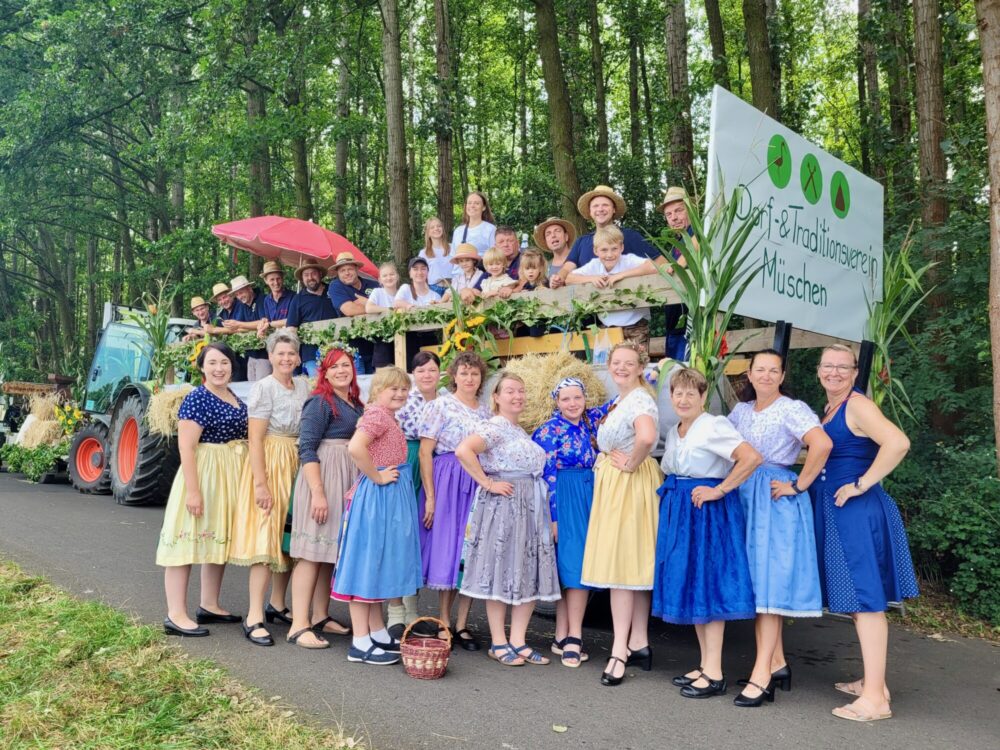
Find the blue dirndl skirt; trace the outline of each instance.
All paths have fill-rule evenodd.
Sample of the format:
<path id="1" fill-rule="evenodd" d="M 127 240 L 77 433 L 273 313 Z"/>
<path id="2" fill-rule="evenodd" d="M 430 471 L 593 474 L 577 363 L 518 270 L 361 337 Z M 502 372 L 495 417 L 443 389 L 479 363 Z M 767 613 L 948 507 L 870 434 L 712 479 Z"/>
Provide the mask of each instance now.
<path id="1" fill-rule="evenodd" d="M 746 549 L 758 613 L 804 617 L 817 617 L 822 615 L 822 603 L 811 498 L 807 492 L 774 500 L 771 496 L 771 481 L 794 481 L 798 476 L 787 468 L 766 463 L 755 471 L 738 489 L 746 521 Z"/>
<path id="2" fill-rule="evenodd" d="M 417 513 L 410 468 L 407 464 L 401 464 L 398 481 L 385 485 L 377 485 L 363 475 L 345 514 L 343 533 L 333 586 L 333 594 L 371 600 L 389 599 L 414 594 L 421 586 L 421 560 Z"/>
<path id="3" fill-rule="evenodd" d="M 755 602 L 744 540 L 745 524 L 742 506 L 737 491 L 731 491 L 719 500 L 704 503 L 700 509 L 695 508 L 691 499 L 692 490 L 699 486 L 717 486 L 721 479 L 698 479 L 668 475 L 658 491 L 661 500 L 656 550 L 654 587 L 652 597 L 652 614 L 671 624 L 700 624 L 723 620 L 751 619 L 755 617 Z"/>
<path id="4" fill-rule="evenodd" d="M 584 589 L 591 588 L 581 584 L 584 552 L 593 498 L 594 480 L 593 468 L 569 468 L 558 470 L 556 474 L 556 503 L 558 538 L 556 549 L 557 562 L 560 584 L 563 588 Z"/>

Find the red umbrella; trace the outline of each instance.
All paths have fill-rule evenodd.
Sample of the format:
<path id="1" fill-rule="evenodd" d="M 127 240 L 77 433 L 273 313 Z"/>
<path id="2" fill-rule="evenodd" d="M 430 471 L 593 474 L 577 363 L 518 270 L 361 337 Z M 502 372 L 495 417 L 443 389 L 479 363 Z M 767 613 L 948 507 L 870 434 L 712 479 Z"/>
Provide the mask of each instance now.
<path id="1" fill-rule="evenodd" d="M 378 278 L 378 270 L 374 263 L 347 239 L 314 223 L 298 219 L 275 216 L 260 216 L 213 226 L 211 231 L 219 239 L 232 246 L 271 260 L 277 260 L 294 268 L 304 260 L 317 260 L 328 266 L 332 265 L 339 253 L 348 252 L 361 264 L 361 272 Z"/>

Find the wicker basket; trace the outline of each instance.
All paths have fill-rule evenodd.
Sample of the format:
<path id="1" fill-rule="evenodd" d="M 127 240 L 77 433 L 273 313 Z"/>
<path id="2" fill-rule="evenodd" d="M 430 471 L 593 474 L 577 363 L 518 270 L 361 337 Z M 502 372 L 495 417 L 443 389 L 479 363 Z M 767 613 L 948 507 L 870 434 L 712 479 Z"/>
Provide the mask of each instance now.
<path id="1" fill-rule="evenodd" d="M 409 624 L 404 631 L 400 644 L 401 659 L 407 674 L 416 679 L 431 680 L 441 678 L 446 672 L 451 648 L 452 636 L 446 624 L 434 617 L 420 617 Z M 434 622 L 447 633 L 447 640 L 427 637 L 409 637 L 411 630 L 415 624 L 422 621 Z"/>

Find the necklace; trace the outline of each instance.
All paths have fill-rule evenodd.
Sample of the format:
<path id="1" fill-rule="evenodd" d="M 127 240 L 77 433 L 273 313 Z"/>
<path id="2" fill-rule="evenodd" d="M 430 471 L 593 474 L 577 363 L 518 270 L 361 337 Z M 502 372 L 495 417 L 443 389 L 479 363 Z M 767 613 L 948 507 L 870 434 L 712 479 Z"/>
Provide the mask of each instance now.
<path id="1" fill-rule="evenodd" d="M 828 401 L 827 410 L 822 421 L 822 424 L 828 424 L 839 409 L 852 395 L 851 391 L 848 391 L 847 395 L 843 399 L 838 402 L 836 406 L 831 408 Z"/>

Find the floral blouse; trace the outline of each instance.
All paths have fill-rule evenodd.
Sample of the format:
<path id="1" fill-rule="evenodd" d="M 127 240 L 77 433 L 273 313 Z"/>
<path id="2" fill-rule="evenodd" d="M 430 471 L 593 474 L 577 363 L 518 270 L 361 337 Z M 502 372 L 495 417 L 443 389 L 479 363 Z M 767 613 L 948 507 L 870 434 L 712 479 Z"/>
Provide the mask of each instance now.
<path id="1" fill-rule="evenodd" d="M 640 386 L 629 392 L 624 398 L 618 397 L 605 405 L 607 409 L 607 416 L 599 428 L 597 439 L 599 448 L 603 452 L 609 453 L 613 450 L 619 450 L 628 453 L 633 450 L 635 442 L 635 433 L 634 422 L 639 416 L 648 415 L 658 424 L 659 418 L 657 405 L 653 397 L 645 388 Z"/>
<path id="2" fill-rule="evenodd" d="M 761 454 L 766 463 L 787 466 L 795 464 L 802 446 L 802 439 L 810 430 L 821 426 L 818 417 L 806 403 L 780 395 L 776 401 L 760 412 L 755 411 L 755 402 L 737 404 L 727 418 L 745 439 Z"/>
<path id="3" fill-rule="evenodd" d="M 357 430 L 364 432 L 374 439 L 369 445 L 369 452 L 373 461 L 377 467 L 398 466 L 406 462 L 407 454 L 406 440 L 391 411 L 383 407 L 375 405 L 369 405 L 357 424 Z"/>
<path id="4" fill-rule="evenodd" d="M 435 454 L 453 452 L 468 435 L 476 431 L 481 422 L 490 418 L 491 414 L 488 408 L 481 404 L 476 409 L 471 409 L 460 402 L 454 394 L 449 393 L 433 400 L 425 405 L 420 421 L 418 433 L 421 438 L 433 439 L 437 441 L 434 451 Z"/>
<path id="5" fill-rule="evenodd" d="M 427 401 L 417 387 L 410 390 L 406 404 L 396 412 L 396 419 L 402 429 L 407 440 L 420 440 L 419 428 Z M 442 389 L 438 395 L 444 395 L 448 392 Z"/>
<path id="6" fill-rule="evenodd" d="M 512 423 L 504 417 L 497 415 L 479 424 L 473 431 L 482 438 L 486 445 L 486 451 L 480 455 L 480 463 L 485 472 L 492 474 L 505 472 L 514 473 L 524 473 L 540 476 L 545 466 L 545 451 L 531 439 L 521 427 Z"/>
<path id="7" fill-rule="evenodd" d="M 549 490 L 549 501 L 552 520 L 557 521 L 556 501 L 557 472 L 562 469 L 592 469 L 599 452 L 593 445 L 597 432 L 597 424 L 609 407 L 605 405 L 587 410 L 586 414 L 589 421 L 581 419 L 579 424 L 574 424 L 562 416 L 557 410 L 550 419 L 533 432 L 532 439 L 547 452 L 543 475 Z"/>

